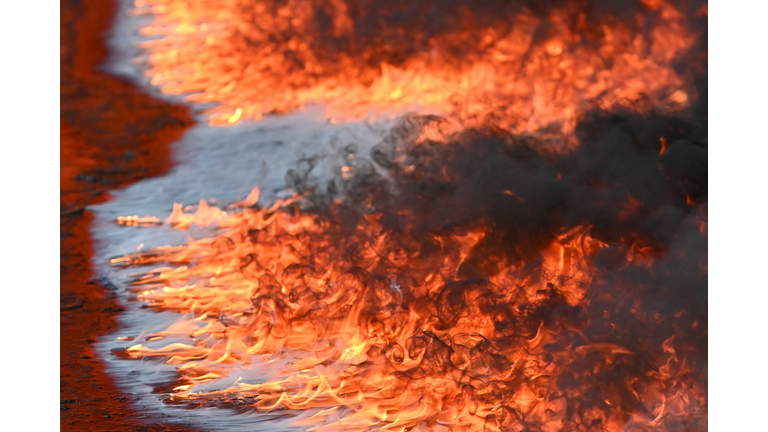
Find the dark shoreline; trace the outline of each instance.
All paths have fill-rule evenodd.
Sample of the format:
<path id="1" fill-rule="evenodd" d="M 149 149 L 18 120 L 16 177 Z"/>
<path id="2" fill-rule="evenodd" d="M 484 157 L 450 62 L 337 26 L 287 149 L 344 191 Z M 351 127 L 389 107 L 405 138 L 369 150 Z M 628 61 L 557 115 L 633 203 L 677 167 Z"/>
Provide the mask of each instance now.
<path id="1" fill-rule="evenodd" d="M 119 392 L 91 345 L 100 337 L 116 329 L 116 315 L 122 310 L 113 293 L 104 287 L 91 268 L 93 245 L 88 230 L 94 216 L 84 207 L 108 200 L 110 190 L 120 188 L 144 178 L 161 175 L 171 167 L 169 145 L 194 123 L 187 108 L 154 99 L 124 80 L 100 72 L 98 68 L 109 54 L 102 36 L 109 29 L 118 9 L 117 1 L 81 0 L 62 0 L 60 20 L 60 170 L 60 430 L 95 431 L 188 431 L 192 429 L 163 424 L 163 419 L 141 413 L 134 408 L 132 396 Z"/>

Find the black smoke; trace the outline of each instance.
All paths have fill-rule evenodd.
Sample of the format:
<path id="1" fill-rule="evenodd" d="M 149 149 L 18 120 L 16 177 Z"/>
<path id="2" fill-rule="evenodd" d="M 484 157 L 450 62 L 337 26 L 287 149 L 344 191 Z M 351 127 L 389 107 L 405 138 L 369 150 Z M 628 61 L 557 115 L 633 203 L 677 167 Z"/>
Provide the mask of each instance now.
<path id="1" fill-rule="evenodd" d="M 661 385 L 667 393 L 694 385 L 707 392 L 707 143 L 704 123 L 696 118 L 669 117 L 651 112 L 623 111 L 585 114 L 576 131 L 578 145 L 569 151 L 555 151 L 531 137 L 514 136 L 499 130 L 468 130 L 439 142 L 414 142 L 420 131 L 439 117 L 409 117 L 365 158 L 355 157 L 356 177 L 334 180 L 332 187 L 316 186 L 310 197 L 318 216 L 337 228 L 334 235 L 352 239 L 368 214 L 381 214 L 382 231 L 371 235 L 386 235 L 402 253 L 418 258 L 413 268 L 402 268 L 381 257 L 373 259 L 359 256 L 354 246 L 340 251 L 340 260 L 348 264 L 369 304 L 366 326 L 390 327 L 397 318 L 384 319 L 394 302 L 438 318 L 442 329 L 452 328 L 460 317 L 472 314 L 492 316 L 497 330 L 493 339 L 465 344 L 426 332 L 414 335 L 409 347 L 378 347 L 386 354 L 369 353 L 369 358 L 404 350 L 428 351 L 421 366 L 400 377 L 405 383 L 432 374 L 448 373 L 468 358 L 499 372 L 510 366 L 504 356 L 505 350 L 533 337 L 539 327 L 558 335 L 558 343 L 547 347 L 543 359 L 566 366 L 549 396 L 565 398 L 570 411 L 567 418 L 573 428 L 586 427 L 588 422 L 605 422 L 610 410 L 649 415 L 651 408 L 643 405 L 643 394 Z M 590 236 L 607 244 L 594 257 L 595 274 L 587 287 L 587 298 L 575 307 L 568 304 L 557 282 L 549 285 L 535 302 L 499 301 L 499 291 L 522 288 L 494 286 L 488 279 L 512 265 L 536 281 L 543 277 L 540 258 L 542 250 L 558 236 L 577 226 L 589 227 Z M 434 240 L 460 234 L 480 225 L 487 233 L 458 268 L 445 272 L 445 285 L 437 296 L 423 292 L 423 270 L 455 250 Z M 706 401 L 695 400 L 681 413 L 664 419 L 667 430 L 706 430 Z M 402 295 L 395 300 L 387 287 L 393 277 L 401 288 Z M 627 352 L 589 351 L 595 346 L 619 346 Z M 505 384 L 512 389 L 526 380 L 520 376 Z M 470 373 L 480 384 L 473 391 L 491 384 Z M 505 398 L 514 391 L 499 389 L 496 397 Z M 509 416 L 524 418 L 510 405 Z M 603 412 L 597 421 L 586 413 Z M 669 380 L 659 370 L 677 376 Z M 335 244 L 349 244 L 340 238 Z"/>

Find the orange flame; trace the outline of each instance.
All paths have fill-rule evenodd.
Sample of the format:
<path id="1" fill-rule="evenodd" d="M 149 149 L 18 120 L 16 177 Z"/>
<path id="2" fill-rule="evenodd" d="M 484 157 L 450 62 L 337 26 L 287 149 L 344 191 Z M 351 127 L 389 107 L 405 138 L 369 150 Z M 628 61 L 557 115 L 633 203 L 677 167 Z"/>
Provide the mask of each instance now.
<path id="1" fill-rule="evenodd" d="M 201 203 L 195 215 L 184 214 L 177 205 L 169 221 L 178 229 L 216 224 L 229 230 L 221 236 L 192 242 L 185 247 L 161 248 L 113 259 L 114 265 L 140 265 L 170 261 L 175 267 L 158 268 L 135 280 L 138 298 L 155 308 L 196 314 L 194 319 L 182 319 L 165 331 L 147 336 L 149 342 L 172 336 L 187 336 L 189 341 L 152 349 L 137 343 L 126 350 L 131 357 L 158 357 L 178 366 L 182 384 L 174 388 L 173 400 L 238 397 L 260 410 L 315 410 L 313 415 L 296 424 L 331 430 L 440 430 L 459 425 L 464 430 L 517 430 L 527 424 L 539 424 L 544 431 L 566 427 L 568 402 L 556 389 L 564 367 L 596 356 L 609 364 L 632 352 L 623 346 L 598 343 L 552 351 L 563 331 L 578 331 L 581 325 L 577 310 L 586 303 L 585 291 L 595 274 L 593 257 L 605 244 L 590 237 L 588 227 L 577 227 L 561 235 L 540 253 L 542 271 L 537 277 L 523 270 L 524 265 L 508 265 L 488 281 L 451 282 L 470 252 L 487 233 L 481 225 L 459 234 L 439 235 L 431 240 L 440 246 L 439 260 L 405 248 L 397 234 L 382 226 L 376 213 L 361 221 L 354 232 L 339 237 L 334 228 L 316 217 L 287 209 L 299 196 L 264 209 L 245 208 L 230 214 Z M 689 413 L 703 402 L 700 388 L 670 386 L 685 370 L 669 341 L 663 345 L 670 355 L 638 397 L 647 410 L 626 412 L 618 399 L 604 401 L 604 409 L 585 412 L 583 421 L 600 421 L 606 430 L 624 430 L 625 425 L 656 427 L 667 417 Z M 563 308 L 564 320 L 528 328 L 524 323 L 513 334 L 497 326 L 503 320 L 526 322 L 526 311 L 538 304 Z M 235 383 L 210 392 L 198 388 L 248 368 L 265 373 L 262 380 L 235 379 Z M 391 279 L 374 279 L 373 273 L 391 273 Z M 354 249 L 353 259 L 339 252 Z M 635 259 L 643 259 L 640 248 Z"/>
<path id="2" fill-rule="evenodd" d="M 259 208 L 259 189 L 225 210 L 201 201 L 193 215 L 177 203 L 166 223 L 182 230 L 195 226 L 223 228 L 225 233 L 181 246 L 157 248 L 113 259 L 118 266 L 164 265 L 136 278 L 132 286 L 139 300 L 156 309 L 187 314 L 166 330 L 147 336 L 147 342 L 182 339 L 155 349 L 138 342 L 125 351 L 133 358 L 156 357 L 176 366 L 181 378 L 172 395 L 174 400 L 241 400 L 259 410 L 309 410 L 296 424 L 316 430 L 594 430 L 651 430 L 674 418 L 706 417 L 706 394 L 689 375 L 692 368 L 678 352 L 673 337 L 661 343 L 663 363 L 649 365 L 645 376 L 620 375 L 601 399 L 575 409 L 572 399 L 592 399 L 598 369 L 623 368 L 637 353 L 622 345 L 602 342 L 573 343 L 565 335 L 585 338 L 583 310 L 591 304 L 588 289 L 599 276 L 597 255 L 610 246 L 592 236 L 592 226 L 574 226 L 547 241 L 531 261 L 510 263 L 499 257 L 486 258 L 494 273 L 488 280 L 460 278 L 459 271 L 492 232 L 479 220 L 454 231 L 421 233 L 413 225 L 401 232 L 389 228 L 381 211 L 366 214 L 344 231 L 337 220 L 302 210 L 300 194 Z M 397 58 L 386 44 L 366 49 L 355 29 L 357 12 L 344 1 L 291 0 L 279 5 L 269 1 L 186 2 L 179 0 L 139 0 L 138 12 L 154 16 L 142 34 L 158 38 L 145 41 L 147 74 L 162 91 L 216 106 L 207 110 L 210 124 L 224 126 L 321 103 L 332 122 L 418 110 L 444 116 L 445 121 L 426 123 L 413 144 L 439 140 L 478 124 L 512 133 L 571 142 L 577 121 L 587 109 L 625 106 L 675 113 L 697 100 L 696 90 L 671 66 L 697 39 L 681 13 L 662 0 L 643 2 L 655 14 L 633 16 L 637 28 L 620 23 L 594 25 L 577 6 L 565 6 L 544 16 L 522 9 L 509 16 L 511 23 L 478 30 L 469 24 L 433 37 L 416 34 L 432 48 Z M 656 250 L 632 239 L 622 239 L 612 266 L 651 265 Z M 313 43 L 321 15 L 330 17 L 328 37 L 345 47 L 329 54 Z M 639 200 L 628 194 L 616 218 L 626 222 L 644 208 Z M 470 33 L 480 33 L 477 46 L 457 58 L 449 53 Z M 157 219 L 132 217 L 119 219 L 122 224 L 153 225 Z M 495 195 L 516 202 L 527 202 L 511 189 Z M 346 179 L 356 176 L 353 166 L 345 166 L 340 174 Z M 552 320 L 541 318 L 542 309 L 557 312 Z M 331 205 L 330 213 L 342 212 L 343 201 Z M 662 137 L 660 154 L 668 150 Z"/>
<path id="3" fill-rule="evenodd" d="M 686 27 L 685 17 L 661 0 L 652 6 L 661 12 L 653 20 L 641 14 L 635 17 L 638 26 L 651 26 L 642 36 L 621 23 L 592 28 L 583 11 L 568 6 L 542 17 L 524 9 L 504 19 L 512 22 L 484 29 L 474 51 L 462 52 L 463 59 L 452 61 L 449 50 L 478 29 L 463 31 L 462 27 L 432 40 L 432 52 L 412 53 L 396 63 L 392 53 L 371 48 L 358 55 L 341 50 L 330 54 L 319 52 L 313 41 L 319 31 L 311 24 L 329 13 L 333 21 L 330 38 L 349 47 L 365 43 L 354 28 L 354 15 L 343 0 L 329 3 L 330 12 L 314 0 L 295 0 L 279 5 L 263 0 L 207 2 L 189 2 L 178 0 L 145 0 L 137 2 L 139 13 L 152 15 L 154 20 L 141 31 L 146 37 L 162 37 L 142 43 L 148 54 L 146 69 L 153 83 L 169 94 L 184 95 L 192 102 L 217 104 L 208 111 L 211 125 L 227 125 L 247 119 L 259 119 L 270 113 L 286 113 L 316 102 L 326 105 L 326 115 L 335 121 L 355 119 L 412 109 L 458 118 L 466 126 L 491 123 L 515 133 L 570 134 L 582 109 L 594 106 L 605 108 L 647 101 L 655 108 L 677 109 L 686 107 L 697 94 L 671 66 L 673 60 L 690 46 L 697 36 Z M 541 29 L 548 29 L 542 41 Z"/>

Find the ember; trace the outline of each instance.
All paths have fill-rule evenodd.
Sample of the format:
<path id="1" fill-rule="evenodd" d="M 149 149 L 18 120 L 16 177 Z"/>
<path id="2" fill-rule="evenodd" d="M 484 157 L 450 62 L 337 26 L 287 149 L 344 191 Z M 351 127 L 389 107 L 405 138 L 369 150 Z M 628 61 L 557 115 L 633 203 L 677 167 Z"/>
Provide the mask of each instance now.
<path id="1" fill-rule="evenodd" d="M 166 400 L 174 404 L 248 407 L 260 412 L 283 410 L 296 416 L 291 425 L 316 430 L 541 430 L 707 430 L 707 158 L 706 99 L 706 9 L 648 0 L 628 10 L 604 11 L 580 1 L 556 2 L 552 8 L 519 4 L 449 2 L 443 7 L 431 2 L 293 1 L 284 6 L 255 0 L 208 3 L 152 0 L 139 3 L 139 10 L 156 14 L 146 33 L 164 37 L 147 43 L 152 83 L 198 102 L 218 102 L 208 113 L 211 124 L 225 125 L 324 103 L 329 120 L 344 121 L 381 115 L 400 120 L 368 155 L 350 149 L 331 179 L 311 176 L 315 160 L 307 159 L 288 175 L 292 196 L 267 202 L 256 189 L 243 201 L 221 208 L 202 200 L 193 214 L 176 205 L 166 224 L 182 231 L 201 226 L 218 234 L 183 245 L 146 249 L 110 260 L 114 266 L 151 268 L 133 278 L 131 287 L 139 301 L 156 310 L 180 312 L 175 323 L 124 350 L 130 359 L 155 358 L 176 366 L 179 378 Z M 124 225 L 157 226 L 158 218 L 131 216 L 118 220 Z"/>

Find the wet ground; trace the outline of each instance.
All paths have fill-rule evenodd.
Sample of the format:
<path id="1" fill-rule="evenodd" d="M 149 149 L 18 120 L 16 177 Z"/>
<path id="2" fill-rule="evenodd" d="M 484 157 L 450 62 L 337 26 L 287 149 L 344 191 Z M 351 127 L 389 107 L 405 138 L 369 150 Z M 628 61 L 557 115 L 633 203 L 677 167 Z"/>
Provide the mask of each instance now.
<path id="1" fill-rule="evenodd" d="M 119 393 L 91 346 L 102 335 L 115 329 L 120 306 L 104 281 L 92 272 L 91 261 L 93 247 L 87 228 L 94 217 L 86 206 L 109 200 L 109 191 L 148 177 L 161 175 L 168 170 L 170 163 L 169 144 L 180 136 L 193 123 L 187 109 L 154 99 L 142 93 L 132 84 L 100 72 L 98 67 L 108 54 L 101 35 L 110 28 L 117 6 L 115 2 L 95 0 L 61 0 L 60 147 L 60 366 L 61 429 L 77 431 L 174 431 L 190 429 L 164 425 L 162 418 L 151 418 L 132 409 L 132 396 Z"/>

